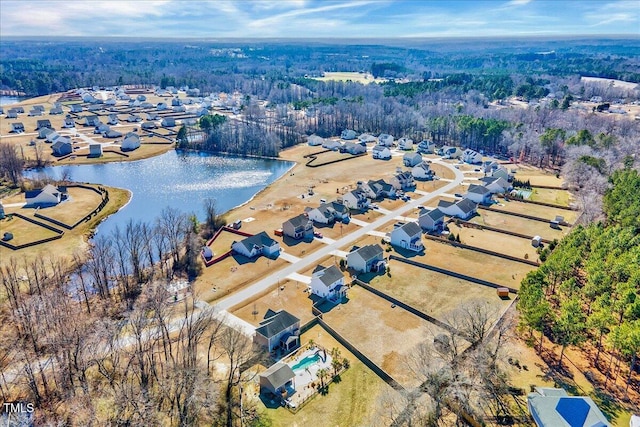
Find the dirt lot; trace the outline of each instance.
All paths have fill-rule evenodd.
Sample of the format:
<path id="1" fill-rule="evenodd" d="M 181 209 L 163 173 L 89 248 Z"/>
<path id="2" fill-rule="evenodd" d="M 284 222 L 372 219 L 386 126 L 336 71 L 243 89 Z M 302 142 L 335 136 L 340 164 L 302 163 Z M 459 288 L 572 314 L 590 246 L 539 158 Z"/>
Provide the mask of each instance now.
<path id="1" fill-rule="evenodd" d="M 265 312 L 269 309 L 277 311 L 283 308 L 300 319 L 302 324 L 306 323 L 314 317 L 311 310 L 313 300 L 307 291 L 307 285 L 288 280 L 282 280 L 280 286 L 275 286 L 255 300 L 249 302 L 243 306 L 233 309 L 232 313 L 255 326 L 263 319 Z"/>
<path id="2" fill-rule="evenodd" d="M 444 179 L 454 179 L 455 177 L 455 173 L 446 167 L 442 165 L 436 163 L 432 163 L 431 168 L 438 177 Z"/>
<path id="3" fill-rule="evenodd" d="M 390 261 L 391 278 L 387 274 L 369 277 L 365 276 L 360 279 L 368 281 L 372 286 L 436 318 L 446 322 L 446 316 L 462 304 L 476 300 L 488 302 L 500 314 L 512 300 L 502 300 L 496 294 L 495 289 L 476 284 L 446 275 L 396 261 Z"/>
<path id="4" fill-rule="evenodd" d="M 325 72 L 323 77 L 315 77 L 312 79 L 323 81 L 350 81 L 358 83 L 366 84 L 375 83 L 382 83 L 387 81 L 387 79 L 381 78 L 374 78 L 370 73 L 348 72 Z"/>
<path id="5" fill-rule="evenodd" d="M 560 239 L 565 235 L 569 233 L 570 228 L 564 226 L 562 230 L 551 228 L 548 223 L 526 219 L 490 210 L 478 210 L 479 215 L 473 217 L 470 221 L 475 223 L 494 227 L 506 230 L 533 236 L 538 235 L 549 240 Z"/>
<path id="6" fill-rule="evenodd" d="M 324 320 L 332 327 L 352 343 L 355 347 L 388 372 L 393 377 L 405 386 L 414 386 L 418 385 L 416 378 L 412 376 L 405 366 L 404 357 L 410 354 L 416 344 L 442 331 L 437 327 L 397 307 L 393 308 L 387 301 L 374 295 L 360 287 L 356 286 L 349 290 L 349 301 L 324 315 Z"/>
<path id="7" fill-rule="evenodd" d="M 268 274 L 276 271 L 289 264 L 281 259 L 271 260 L 265 257 L 261 256 L 254 259 L 249 259 L 241 255 L 233 255 L 209 267 L 203 267 L 203 273 L 198 278 L 193 286 L 196 294 L 200 299 L 210 302 L 226 296 L 232 292 L 250 284 Z"/>
<path id="8" fill-rule="evenodd" d="M 13 245 L 20 245 L 56 236 L 58 233 L 18 217 L 6 218 L 0 221 L 0 238 L 7 232 L 13 233 L 13 239 L 7 242 Z M 2 247 L 2 251 L 7 251 L 14 252 Z"/>

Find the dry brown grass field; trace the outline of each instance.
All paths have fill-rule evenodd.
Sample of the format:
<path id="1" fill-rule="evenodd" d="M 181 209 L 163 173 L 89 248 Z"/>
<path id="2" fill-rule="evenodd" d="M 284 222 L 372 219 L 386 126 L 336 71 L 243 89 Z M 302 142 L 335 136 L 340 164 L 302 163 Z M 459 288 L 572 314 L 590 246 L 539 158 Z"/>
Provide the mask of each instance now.
<path id="1" fill-rule="evenodd" d="M 477 215 L 470 219 L 471 222 L 529 235 L 533 236 L 538 235 L 548 240 L 560 239 L 571 230 L 567 227 L 562 227 L 562 230 L 551 228 L 548 223 L 526 219 L 492 210 L 479 210 Z"/>
<path id="2" fill-rule="evenodd" d="M 53 237 L 60 234 L 46 228 L 30 222 L 22 218 L 14 216 L 0 220 L 0 239 L 6 233 L 8 232 L 13 234 L 13 239 L 7 242 L 8 243 L 16 246 L 29 243 L 48 238 Z M 2 251 L 16 252 L 16 253 L 27 249 L 15 251 L 2 247 Z"/>
<path id="3" fill-rule="evenodd" d="M 41 208 L 38 213 L 62 222 L 68 225 L 72 225 L 86 216 L 101 203 L 102 199 L 101 195 L 91 190 L 78 187 L 68 187 L 68 193 L 69 197 L 68 200 L 56 206 L 45 208 Z M 21 211 L 31 209 L 29 208 L 23 208 Z"/>
<path id="4" fill-rule="evenodd" d="M 577 219 L 580 214 L 580 211 L 572 210 L 568 210 L 549 207 L 516 201 L 504 201 L 504 199 L 498 199 L 499 203 L 504 206 L 497 205 L 493 205 L 492 209 L 507 211 L 523 214 L 551 220 L 557 215 L 563 216 L 566 222 L 573 223 Z"/>
<path id="5" fill-rule="evenodd" d="M 472 246 L 481 248 L 503 254 L 535 261 L 537 258 L 536 250 L 531 244 L 530 240 L 492 231 L 466 227 L 462 225 L 459 226 L 452 222 L 449 225 L 450 232 L 460 236 L 461 243 Z"/>

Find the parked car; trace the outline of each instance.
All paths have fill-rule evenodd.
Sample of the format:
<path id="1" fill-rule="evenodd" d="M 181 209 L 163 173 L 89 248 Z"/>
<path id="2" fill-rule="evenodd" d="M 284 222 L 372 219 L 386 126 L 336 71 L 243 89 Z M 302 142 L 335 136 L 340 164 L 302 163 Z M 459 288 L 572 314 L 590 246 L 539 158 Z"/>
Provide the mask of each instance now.
<path id="1" fill-rule="evenodd" d="M 323 234 L 321 232 L 317 231 L 314 232 L 314 237 L 319 238 L 323 238 Z"/>
<path id="2" fill-rule="evenodd" d="M 457 197 L 461 197 L 463 196 L 459 193 L 455 193 L 454 196 Z"/>

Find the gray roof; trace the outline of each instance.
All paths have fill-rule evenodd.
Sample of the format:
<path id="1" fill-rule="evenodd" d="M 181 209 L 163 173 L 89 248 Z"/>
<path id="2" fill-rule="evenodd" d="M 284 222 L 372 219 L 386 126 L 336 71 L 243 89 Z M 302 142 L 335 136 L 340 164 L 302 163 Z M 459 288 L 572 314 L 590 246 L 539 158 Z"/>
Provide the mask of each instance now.
<path id="1" fill-rule="evenodd" d="M 349 209 L 343 204 L 336 201 L 333 201 L 329 203 L 332 209 L 334 209 L 336 212 L 344 214 L 349 212 Z"/>
<path id="2" fill-rule="evenodd" d="M 491 192 L 490 190 L 485 187 L 481 185 L 479 185 L 471 184 L 469 187 L 468 192 L 483 195 L 490 194 Z"/>
<path id="3" fill-rule="evenodd" d="M 428 216 L 435 221 L 436 221 L 444 217 L 445 214 L 439 209 L 437 208 L 434 209 L 425 213 L 426 214 L 423 214 Z"/>
<path id="4" fill-rule="evenodd" d="M 252 250 L 254 246 L 265 246 L 269 247 L 276 243 L 273 239 L 270 238 L 266 232 L 263 231 L 255 235 L 248 237 L 239 242 L 244 246 L 250 251 Z"/>
<path id="5" fill-rule="evenodd" d="M 495 181 L 499 179 L 499 177 L 496 177 L 488 176 L 486 177 L 480 178 L 480 181 L 484 182 L 485 184 L 489 184 L 494 182 Z"/>
<path id="6" fill-rule="evenodd" d="M 364 260 L 369 260 L 377 257 L 383 255 L 383 249 L 377 244 L 373 245 L 369 245 L 361 247 L 355 250 Z"/>
<path id="7" fill-rule="evenodd" d="M 475 203 L 469 199 L 463 199 L 459 201 L 456 204 L 462 211 L 468 214 L 469 213 L 477 209 L 477 204 Z"/>
<path id="8" fill-rule="evenodd" d="M 421 159 L 422 159 L 422 157 L 420 153 L 414 152 L 407 152 L 403 157 L 403 159 L 409 159 L 407 160 L 413 159 L 417 157 Z"/>
<path id="9" fill-rule="evenodd" d="M 385 149 L 389 149 L 385 146 L 381 145 L 377 145 L 373 147 L 373 151 L 383 151 Z"/>
<path id="10" fill-rule="evenodd" d="M 604 415 L 590 397 L 582 396 L 569 396 L 561 389 L 541 388 L 537 388 L 538 393 L 532 393 L 528 395 L 528 402 L 532 415 L 538 426 L 543 427 L 605 427 L 610 425 Z"/>
<path id="11" fill-rule="evenodd" d="M 450 207 L 450 206 L 455 204 L 455 202 L 451 202 L 444 200 L 440 200 L 438 204 L 438 208 L 442 207 L 445 208 Z"/>
<path id="12" fill-rule="evenodd" d="M 417 234 L 421 234 L 422 230 L 419 225 L 414 222 L 408 222 L 398 228 L 403 230 L 408 236 L 413 236 Z"/>
<path id="13" fill-rule="evenodd" d="M 44 120 L 37 120 L 37 129 L 39 129 L 45 127 L 49 128 L 51 127 L 51 123 L 50 120 L 46 119 L 42 119 Z"/>
<path id="14" fill-rule="evenodd" d="M 342 278 L 344 278 L 344 274 L 340 270 L 339 268 L 332 264 L 330 267 L 325 267 L 319 264 L 314 271 L 315 272 L 323 270 L 325 271 L 319 279 L 321 280 L 324 285 L 329 286 Z"/>
<path id="15" fill-rule="evenodd" d="M 309 219 L 306 215 L 302 214 L 301 214 L 297 216 L 289 219 L 289 220 L 285 221 L 288 222 L 295 228 L 301 227 L 305 227 L 308 223 Z"/>
<path id="16" fill-rule="evenodd" d="M 295 378 L 295 374 L 292 369 L 288 364 L 282 362 L 278 362 L 262 373 L 261 372 L 260 377 L 265 378 L 272 387 L 275 390 L 281 387 L 291 380 L 291 379 Z"/>
<path id="17" fill-rule="evenodd" d="M 267 318 L 260 322 L 260 326 L 256 329 L 256 333 L 268 338 L 274 337 L 283 331 L 300 322 L 298 318 L 284 310 L 280 310 L 270 317 Z"/>

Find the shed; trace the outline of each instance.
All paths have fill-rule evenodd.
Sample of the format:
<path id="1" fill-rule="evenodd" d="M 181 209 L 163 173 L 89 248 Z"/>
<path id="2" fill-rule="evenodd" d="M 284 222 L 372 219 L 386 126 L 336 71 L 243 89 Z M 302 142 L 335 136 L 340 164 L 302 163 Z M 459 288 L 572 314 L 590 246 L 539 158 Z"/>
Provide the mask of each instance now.
<path id="1" fill-rule="evenodd" d="M 550 223 L 550 227 L 556 229 L 560 229 L 560 225 L 559 221 L 555 220 L 551 220 Z"/>
<path id="2" fill-rule="evenodd" d="M 501 298 L 508 298 L 509 296 L 509 289 L 505 287 L 501 287 L 497 288 L 497 295 Z"/>
<path id="3" fill-rule="evenodd" d="M 208 260 L 212 259 L 213 257 L 213 253 L 210 247 L 206 246 L 204 246 L 202 250 L 202 254 L 205 259 Z"/>
<path id="4" fill-rule="evenodd" d="M 11 232 L 5 232 L 3 236 L 3 241 L 8 241 L 12 240 L 14 236 L 13 235 Z"/>
<path id="5" fill-rule="evenodd" d="M 531 242 L 532 246 L 537 248 L 538 247 L 540 246 L 542 240 L 541 236 L 536 235 L 536 236 L 533 237 Z"/>
<path id="6" fill-rule="evenodd" d="M 277 395 L 280 392 L 285 391 L 287 387 L 293 388 L 294 386 L 295 373 L 289 365 L 282 362 L 278 362 L 262 373 L 260 374 L 259 379 L 261 391 L 265 390 Z"/>

